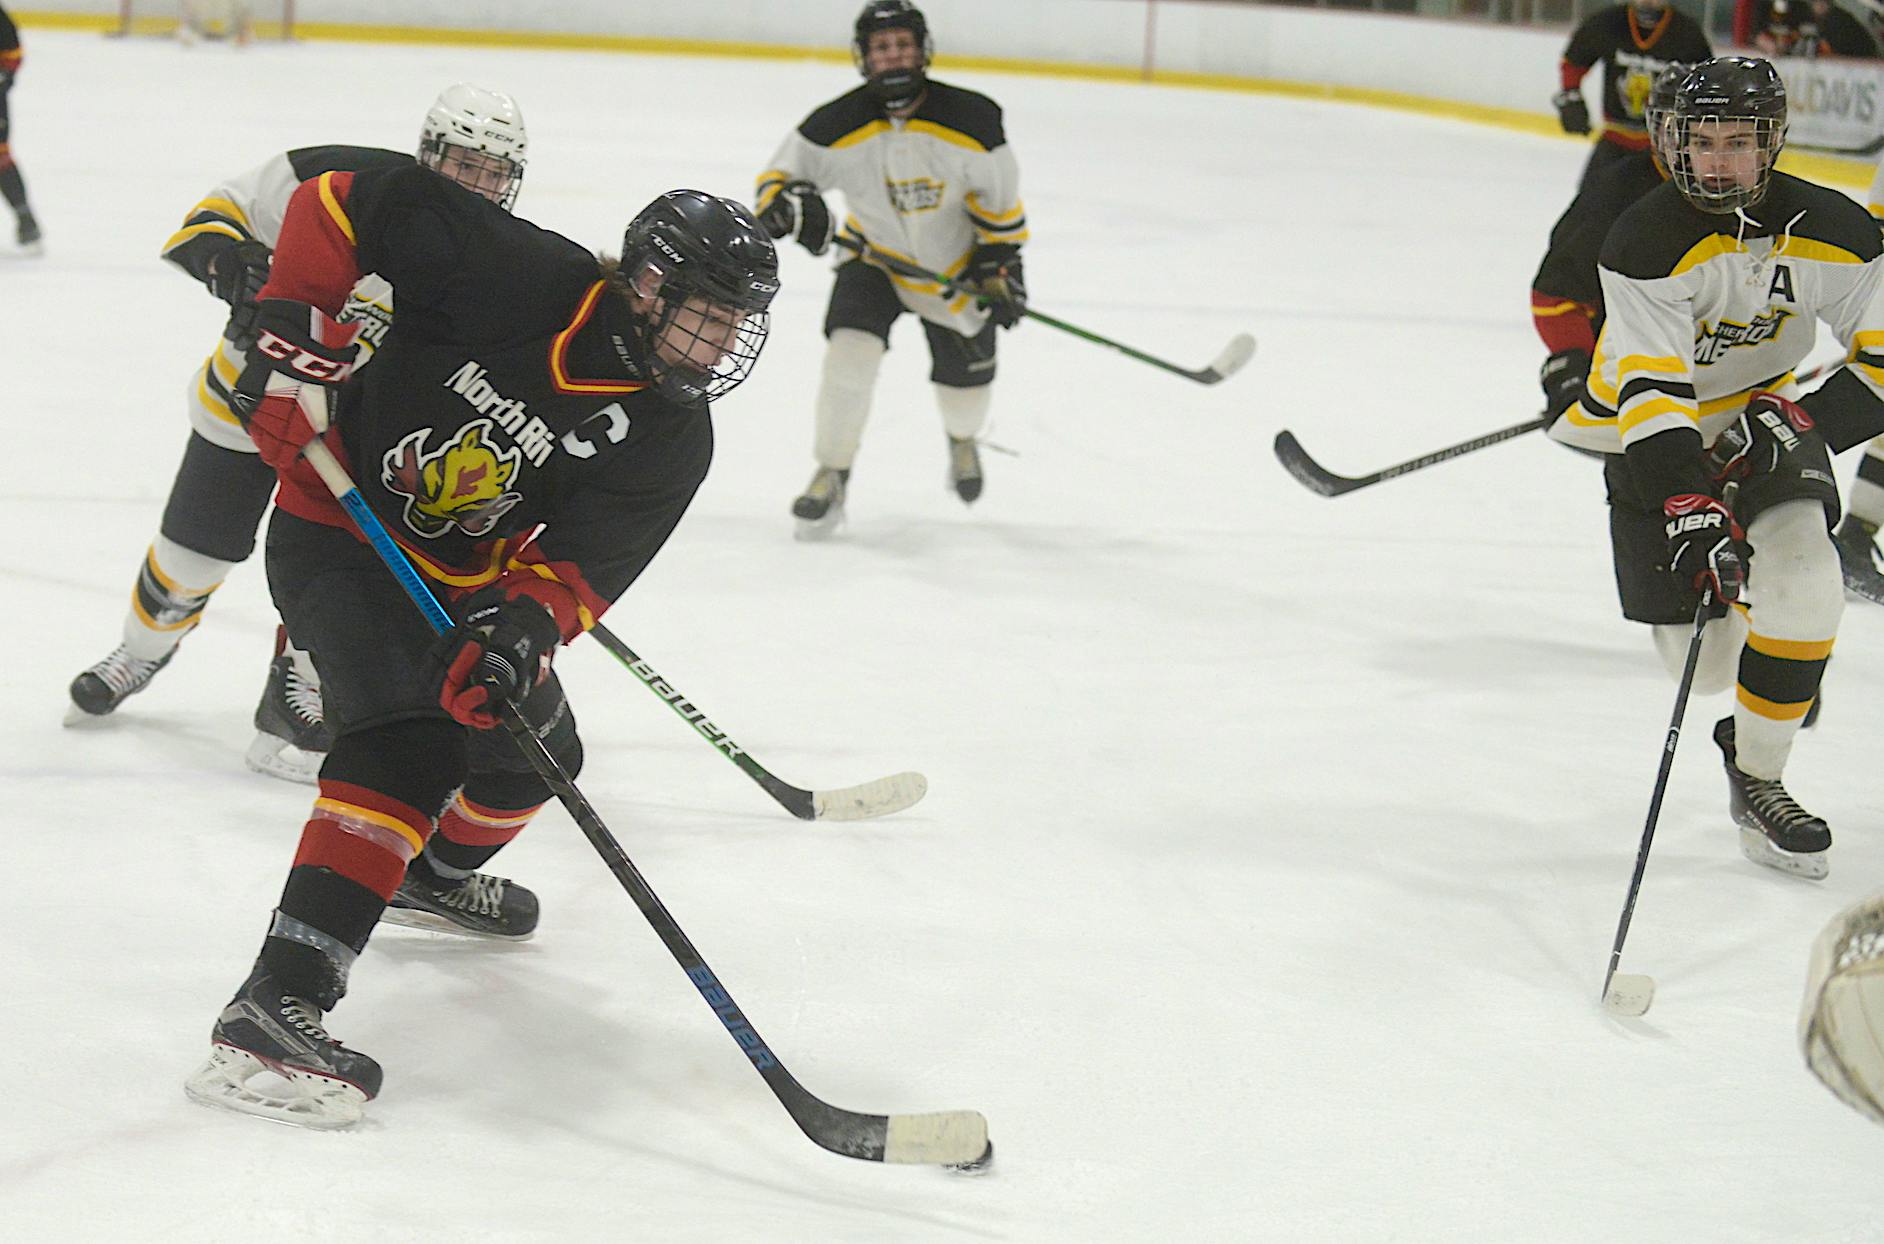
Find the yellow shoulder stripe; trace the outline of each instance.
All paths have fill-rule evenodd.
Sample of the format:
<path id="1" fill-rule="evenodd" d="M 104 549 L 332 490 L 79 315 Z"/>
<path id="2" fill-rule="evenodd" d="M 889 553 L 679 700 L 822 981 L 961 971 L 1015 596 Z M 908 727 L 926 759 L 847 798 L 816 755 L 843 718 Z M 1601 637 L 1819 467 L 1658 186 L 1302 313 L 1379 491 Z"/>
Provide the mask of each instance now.
<path id="1" fill-rule="evenodd" d="M 835 140 L 831 145 L 834 150 L 856 145 L 866 141 L 878 134 L 888 132 L 890 127 L 886 120 L 877 119 Z"/>
<path id="2" fill-rule="evenodd" d="M 924 134 L 938 139 L 944 142 L 970 150 L 984 152 L 988 150 L 983 144 L 965 133 L 946 127 L 932 121 L 912 119 L 905 123 L 906 132 Z"/>
<path id="3" fill-rule="evenodd" d="M 1716 257 L 1726 254 L 1745 252 L 1747 248 L 1741 243 L 1723 234 L 1712 234 L 1695 244 L 1676 264 L 1669 275 L 1678 276 Z"/>

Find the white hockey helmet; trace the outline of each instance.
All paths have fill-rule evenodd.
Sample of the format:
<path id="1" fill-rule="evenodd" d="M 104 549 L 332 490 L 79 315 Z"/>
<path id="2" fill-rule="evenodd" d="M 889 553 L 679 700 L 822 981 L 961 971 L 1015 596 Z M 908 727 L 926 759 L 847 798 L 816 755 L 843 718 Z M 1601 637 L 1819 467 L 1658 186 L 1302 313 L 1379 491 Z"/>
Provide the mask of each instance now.
<path id="1" fill-rule="evenodd" d="M 527 158 L 527 133 L 521 110 L 510 95 L 459 82 L 441 93 L 426 113 L 417 154 L 417 161 L 509 210 L 516 200 Z"/>

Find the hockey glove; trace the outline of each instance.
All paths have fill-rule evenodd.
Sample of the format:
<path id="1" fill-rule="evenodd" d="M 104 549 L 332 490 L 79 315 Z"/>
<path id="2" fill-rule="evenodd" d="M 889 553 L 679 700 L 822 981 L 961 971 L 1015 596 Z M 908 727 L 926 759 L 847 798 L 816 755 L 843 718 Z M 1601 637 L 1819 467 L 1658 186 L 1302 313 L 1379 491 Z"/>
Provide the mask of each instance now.
<path id="1" fill-rule="evenodd" d="M 272 251 L 262 243 L 253 240 L 238 242 L 214 254 L 207 265 L 205 284 L 212 294 L 230 305 L 232 312 L 222 334 L 239 349 L 246 351 L 254 344 L 258 313 L 255 301 L 269 278 Z"/>
<path id="2" fill-rule="evenodd" d="M 793 238 L 814 256 L 821 256 L 829 249 L 835 234 L 835 225 L 826 203 L 814 183 L 795 179 L 782 187 L 758 219 L 762 226 L 773 239 Z"/>
<path id="3" fill-rule="evenodd" d="M 1572 88 L 1558 92 L 1551 100 L 1558 112 L 1561 127 L 1565 133 L 1576 135 L 1586 135 L 1592 132 L 1587 104 L 1580 89 Z"/>
<path id="4" fill-rule="evenodd" d="M 232 406 L 264 460 L 281 472 L 291 466 L 304 447 L 328 427 L 331 392 L 345 381 L 353 366 L 358 325 L 341 325 L 313 306 L 290 299 L 265 299 L 256 303 L 255 342 L 249 352 L 249 363 L 237 381 Z"/>
<path id="5" fill-rule="evenodd" d="M 469 597 L 461 622 L 438 638 L 433 657 L 443 671 L 440 704 L 454 720 L 477 729 L 489 729 L 497 725 L 504 702 L 520 703 L 548 674 L 552 654 L 562 635 L 553 617 L 541 603 L 528 597 L 509 597 L 499 588 L 487 588 Z"/>
<path id="6" fill-rule="evenodd" d="M 986 307 L 992 320 L 1003 329 L 1013 328 L 1023 318 L 1027 299 L 1018 247 L 1005 244 L 983 244 L 974 251 L 964 269 L 960 284 L 967 290 L 977 295 L 980 304 Z"/>
<path id="7" fill-rule="evenodd" d="M 1771 392 L 1756 392 L 1750 399 L 1741 415 L 1718 435 L 1706 456 L 1707 469 L 1716 481 L 1740 480 L 1774 472 L 1786 457 L 1801 447 L 1804 435 L 1816 435 L 1813 420 L 1805 410 L 1793 402 Z"/>
<path id="8" fill-rule="evenodd" d="M 1682 494 L 1668 498 L 1663 504 L 1669 568 L 1683 592 L 1700 592 L 1711 588 L 1716 606 L 1737 600 L 1744 586 L 1750 549 L 1746 544 L 1744 531 L 1721 500 L 1697 494 Z"/>
<path id="9" fill-rule="evenodd" d="M 0 66 L 0 96 L 4 95 L 10 88 L 14 80 L 16 70 Z"/>
<path id="10" fill-rule="evenodd" d="M 1544 393 L 1549 420 L 1553 422 L 1582 398 L 1592 360 L 1589 352 L 1581 349 L 1570 349 L 1551 354 L 1540 370 L 1540 383 Z"/>

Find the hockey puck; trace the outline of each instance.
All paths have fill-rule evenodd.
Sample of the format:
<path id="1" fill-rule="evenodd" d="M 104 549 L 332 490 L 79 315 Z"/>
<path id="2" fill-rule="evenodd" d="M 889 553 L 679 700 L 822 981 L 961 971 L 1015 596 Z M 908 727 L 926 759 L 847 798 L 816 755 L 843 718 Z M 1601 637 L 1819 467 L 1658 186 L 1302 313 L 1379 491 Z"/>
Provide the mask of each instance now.
<path id="1" fill-rule="evenodd" d="M 962 1175 L 975 1176 L 986 1174 L 990 1170 L 994 1154 L 993 1142 L 989 1139 L 983 1152 L 979 1157 L 968 1162 L 951 1165 L 946 1168 L 953 1173 Z"/>
<path id="2" fill-rule="evenodd" d="M 1648 1010 L 1655 992 L 1655 982 L 1651 976 L 1637 974 L 1618 974 L 1613 977 L 1604 993 L 1602 1001 L 1606 1010 L 1615 1015 L 1627 1017 L 1641 1016 Z"/>

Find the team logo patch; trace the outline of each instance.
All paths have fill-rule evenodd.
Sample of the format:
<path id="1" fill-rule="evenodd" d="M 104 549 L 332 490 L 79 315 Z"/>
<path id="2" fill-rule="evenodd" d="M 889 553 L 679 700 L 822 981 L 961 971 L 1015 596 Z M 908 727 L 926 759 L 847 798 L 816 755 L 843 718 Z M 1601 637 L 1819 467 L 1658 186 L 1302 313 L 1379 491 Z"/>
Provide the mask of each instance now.
<path id="1" fill-rule="evenodd" d="M 1783 325 L 1794 313 L 1782 308 L 1772 308 L 1745 325 L 1727 321 L 1711 324 L 1703 322 L 1697 331 L 1694 354 L 1695 363 L 1705 365 L 1715 362 L 1730 349 L 1740 346 L 1757 346 L 1776 339 L 1783 330 Z"/>
<path id="2" fill-rule="evenodd" d="M 901 181 L 891 181 L 886 183 L 890 199 L 899 213 L 910 214 L 937 209 L 941 203 L 945 193 L 945 185 L 927 177 Z"/>
<path id="3" fill-rule="evenodd" d="M 522 493 L 506 490 L 516 475 L 522 455 L 516 447 L 500 450 L 491 441 L 492 422 L 481 418 L 457 430 L 442 448 L 428 453 L 425 445 L 431 429 L 418 429 L 407 436 L 382 458 L 381 483 L 406 499 L 404 518 L 409 528 L 426 539 L 437 538 L 455 527 L 471 537 L 484 537 L 522 498 Z"/>

